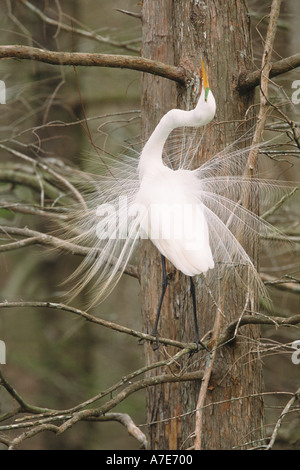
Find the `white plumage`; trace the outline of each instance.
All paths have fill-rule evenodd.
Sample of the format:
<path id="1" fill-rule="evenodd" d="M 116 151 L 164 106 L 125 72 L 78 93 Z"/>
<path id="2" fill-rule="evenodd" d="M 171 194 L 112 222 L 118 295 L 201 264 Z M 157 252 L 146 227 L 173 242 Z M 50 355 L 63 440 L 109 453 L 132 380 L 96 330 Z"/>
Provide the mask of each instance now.
<path id="1" fill-rule="evenodd" d="M 173 171 L 161 162 L 161 166 L 157 165 L 155 171 L 145 174 L 141 180 L 140 189 L 137 194 L 136 202 L 144 206 L 146 214 L 142 226 L 144 231 L 161 253 L 179 270 L 189 276 L 194 276 L 214 267 L 214 263 L 209 241 L 209 231 L 204 212 L 204 208 L 199 197 L 201 191 L 198 179 L 195 172 L 181 169 Z"/>
<path id="2" fill-rule="evenodd" d="M 145 145 L 141 154 L 138 167 L 140 180 L 140 187 L 136 197 L 136 202 L 144 206 L 146 210 L 146 225 L 144 229 L 148 236 L 163 255 L 178 269 L 187 275 L 194 276 L 214 267 L 214 263 L 209 241 L 209 231 L 201 198 L 201 185 L 195 171 L 181 169 L 175 170 L 168 167 L 163 163 L 162 156 L 165 143 L 171 132 L 178 127 L 198 127 L 206 125 L 213 119 L 216 109 L 216 104 L 206 76 L 205 69 L 203 64 L 203 84 L 201 94 L 195 109 L 188 111 L 176 109 L 171 110 L 163 116 Z"/>
<path id="3" fill-rule="evenodd" d="M 243 193 L 247 191 L 249 195 L 259 196 L 261 207 L 271 205 L 292 189 L 290 184 L 245 177 L 244 171 L 249 149 L 235 149 L 234 144 L 195 169 L 190 171 L 191 162 L 199 150 L 199 134 L 195 135 L 187 148 L 183 145 L 166 153 L 171 166 L 163 163 L 163 152 L 166 141 L 174 129 L 181 127 L 184 135 L 187 127 L 200 127 L 211 121 L 215 115 L 216 104 L 204 71 L 202 92 L 195 109 L 188 111 L 173 109 L 163 116 L 139 155 L 130 153 L 111 160 L 108 172 L 106 164 L 100 168 L 100 176 L 78 172 L 77 177 L 88 207 L 85 211 L 76 207 L 71 210 L 70 225 L 72 241 L 90 247 L 89 253 L 72 276 L 77 281 L 71 293 L 76 294 L 94 279 L 92 305 L 106 298 L 113 289 L 123 273 L 140 238 L 150 238 L 161 254 L 186 275 L 191 276 L 206 273 L 206 285 L 217 303 L 224 286 L 229 287 L 231 282 L 246 294 L 258 288 L 262 295 L 267 295 L 256 268 L 243 246 L 243 240 L 247 240 L 247 244 L 257 243 L 258 234 L 265 236 L 276 233 L 277 239 L 281 235 L 269 224 L 240 204 Z M 101 217 L 100 224 L 98 208 L 107 207 L 111 209 Z M 172 169 L 172 157 L 177 161 L 176 170 Z"/>

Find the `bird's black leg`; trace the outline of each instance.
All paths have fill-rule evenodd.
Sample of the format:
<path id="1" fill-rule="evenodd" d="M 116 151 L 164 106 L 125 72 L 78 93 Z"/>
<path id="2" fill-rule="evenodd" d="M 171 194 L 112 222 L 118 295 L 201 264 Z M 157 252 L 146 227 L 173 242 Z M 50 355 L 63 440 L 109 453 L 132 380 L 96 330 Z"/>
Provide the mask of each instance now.
<path id="1" fill-rule="evenodd" d="M 162 282 L 162 291 L 157 311 L 153 329 L 151 333 L 151 335 L 156 337 L 156 343 L 152 345 L 153 350 L 154 350 L 158 349 L 159 345 L 158 335 L 158 324 L 161 310 L 162 304 L 166 290 L 168 283 L 168 279 L 166 269 L 165 257 L 161 254 L 162 266 L 162 271 L 163 275 Z"/>
<path id="2" fill-rule="evenodd" d="M 199 344 L 205 349 L 208 351 L 209 351 L 207 347 L 200 341 L 199 334 L 198 324 L 197 317 L 196 301 L 195 288 L 194 282 L 192 277 L 190 277 L 190 290 L 192 298 L 193 306 L 193 316 L 194 322 L 195 336 L 194 341 L 196 344 L 198 349 L 198 344 Z"/>

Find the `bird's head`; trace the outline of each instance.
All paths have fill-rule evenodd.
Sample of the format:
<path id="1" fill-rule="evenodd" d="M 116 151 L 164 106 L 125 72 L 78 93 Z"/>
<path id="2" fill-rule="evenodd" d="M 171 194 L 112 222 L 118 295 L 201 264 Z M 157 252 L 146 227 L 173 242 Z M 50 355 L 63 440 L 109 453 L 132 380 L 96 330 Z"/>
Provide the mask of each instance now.
<path id="1" fill-rule="evenodd" d="M 194 127 L 199 127 L 207 124 L 214 118 L 216 110 L 216 104 L 215 99 L 212 92 L 211 92 L 203 60 L 202 58 L 202 90 L 197 104 L 190 117 L 192 119 Z"/>
<path id="2" fill-rule="evenodd" d="M 209 85 L 209 83 L 206 72 L 203 59 L 202 60 L 202 84 L 204 91 L 205 94 L 204 97 L 205 102 L 207 102 L 208 95 L 210 90 Z"/>

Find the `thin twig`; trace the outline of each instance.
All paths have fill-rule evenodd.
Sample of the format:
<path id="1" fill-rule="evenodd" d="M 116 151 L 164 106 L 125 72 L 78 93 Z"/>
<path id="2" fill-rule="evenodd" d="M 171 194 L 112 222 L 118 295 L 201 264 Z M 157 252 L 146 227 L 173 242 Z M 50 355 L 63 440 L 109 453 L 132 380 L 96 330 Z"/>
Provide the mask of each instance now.
<path id="1" fill-rule="evenodd" d="M 192 372 L 188 372 L 180 376 L 172 374 L 164 374 L 145 378 L 129 385 L 118 394 L 107 402 L 100 408 L 91 410 L 83 410 L 77 413 L 70 419 L 61 425 L 59 429 L 59 433 L 64 432 L 77 422 L 83 419 L 100 416 L 105 414 L 130 395 L 139 390 L 141 390 L 151 386 L 155 386 L 164 383 L 170 383 L 186 381 L 202 380 L 203 376 L 203 372 L 200 370 Z"/>
<path id="2" fill-rule="evenodd" d="M 20 410 L 25 411 L 32 413 L 39 413 L 47 411 L 51 411 L 48 409 L 39 407 L 31 405 L 28 404 L 8 382 L 4 377 L 1 372 L 1 369 L 0 372 L 0 385 L 2 385 L 16 402 L 20 405 Z"/>
<path id="3" fill-rule="evenodd" d="M 252 142 L 252 148 L 249 154 L 247 167 L 251 174 L 253 172 L 259 151 L 259 147 L 264 129 L 268 110 L 269 108 L 267 101 L 268 97 L 268 89 L 270 72 L 272 67 L 271 62 L 271 57 L 273 49 L 273 45 L 276 32 L 276 27 L 278 16 L 279 16 L 281 0 L 273 0 L 271 8 L 269 23 L 265 43 L 262 59 L 260 86 L 260 105 L 256 128 Z"/>
<path id="4" fill-rule="evenodd" d="M 272 207 L 263 214 L 261 216 L 262 219 L 266 219 L 272 215 L 273 215 L 275 211 L 276 211 L 283 205 L 285 201 L 291 197 L 296 191 L 298 188 L 296 187 L 292 189 L 292 191 L 287 194 L 286 194 Z"/>
<path id="5" fill-rule="evenodd" d="M 265 273 L 261 273 L 261 279 L 263 280 L 265 285 L 269 285 L 275 287 L 279 289 L 298 294 L 300 294 L 300 286 L 299 281 L 295 280 L 291 282 L 290 278 L 284 279 L 276 279 L 276 278 Z"/>
<path id="6" fill-rule="evenodd" d="M 218 346 L 229 342 L 234 338 L 234 336 L 236 329 L 237 323 L 239 323 L 239 327 L 246 325 L 272 325 L 276 324 L 278 326 L 289 326 L 296 325 L 300 323 L 300 314 L 287 317 L 279 317 L 256 315 L 244 315 L 241 319 L 232 321 L 232 322 L 224 327 L 218 339 Z"/>
<path id="7" fill-rule="evenodd" d="M 118 11 L 119 12 L 127 15 L 141 20 L 142 18 L 142 14 L 140 13 L 133 12 L 117 8 L 116 7 L 116 11 Z"/>
<path id="8" fill-rule="evenodd" d="M 35 240 L 27 243 L 31 244 L 35 243 L 41 245 L 50 246 L 62 251 L 75 255 L 86 256 L 90 254 L 91 248 L 79 245 L 66 241 L 54 236 L 33 230 L 29 229 L 26 227 L 22 228 L 7 226 L 0 226 L 0 231 L 7 235 L 11 235 L 27 237 Z M 138 278 L 138 271 L 136 267 L 128 264 L 123 272 L 135 278 Z M 8 246 L 6 250 L 23 247 L 22 242 L 13 246 Z M 101 256 L 101 249 L 97 250 L 93 249 L 93 254 L 96 256 Z M 4 244 L 0 251 L 6 251 Z M 112 258 L 111 262 L 115 261 Z"/>
<path id="9" fill-rule="evenodd" d="M 31 163 L 32 165 L 37 166 L 47 172 L 57 180 L 61 183 L 73 193 L 85 210 L 87 207 L 84 199 L 77 189 L 66 179 L 44 163 L 34 159 L 22 153 L 4 145 L 0 143 L 0 147 L 13 155 L 26 161 Z"/>
<path id="10" fill-rule="evenodd" d="M 61 303 L 49 302 L 38 302 L 25 301 L 23 302 L 0 302 L 0 308 L 24 308 L 28 307 L 39 308 L 49 308 L 61 310 L 69 312 L 81 317 L 89 322 L 94 323 L 119 332 L 127 334 L 140 339 L 152 342 L 156 341 L 156 337 L 145 333 L 140 332 L 131 328 L 125 327 L 120 325 L 94 316 L 82 310 Z M 187 349 L 191 352 L 197 350 L 197 345 L 194 343 L 183 343 L 178 341 L 160 337 L 159 340 L 161 344 L 165 344 L 176 347 L 180 349 Z"/>
<path id="11" fill-rule="evenodd" d="M 32 423 L 32 428 L 26 431 L 10 442 L 9 450 L 14 448 L 26 439 L 30 438 L 39 433 L 45 431 L 51 431 L 56 433 L 54 434 L 61 434 L 73 426 L 79 421 L 94 420 L 106 415 L 109 411 L 127 398 L 127 397 L 136 392 L 143 389 L 160 384 L 187 381 L 201 380 L 203 376 L 202 370 L 183 374 L 179 376 L 171 374 L 164 374 L 157 376 L 147 377 L 129 385 L 99 408 L 82 410 L 70 416 L 56 416 L 48 419 L 48 422 L 40 422 Z M 58 426 L 49 422 L 49 419 L 59 421 L 64 420 L 62 424 Z M 9 429 L 13 429 L 14 425 L 10 425 Z"/>
<path id="12" fill-rule="evenodd" d="M 0 170 L 0 181 L 12 183 L 27 186 L 36 191 L 40 193 L 40 184 L 36 174 L 32 174 L 32 170 L 29 174 L 28 169 L 24 167 L 24 171 L 20 171 L 16 169 L 7 169 L 5 168 Z M 53 201 L 56 201 L 65 196 L 61 191 L 52 184 L 47 181 L 43 181 L 43 185 L 44 195 Z"/>
<path id="13" fill-rule="evenodd" d="M 207 357 L 206 365 L 196 406 L 196 418 L 195 431 L 194 450 L 201 450 L 202 444 L 202 439 L 203 417 L 204 406 L 208 388 L 217 352 L 217 346 L 223 318 L 220 312 L 218 310 L 216 317 L 213 329 L 212 336 L 212 342 L 213 348 L 208 358 Z"/>
<path id="14" fill-rule="evenodd" d="M 21 203 L 14 203 L 3 201 L 0 205 L 0 209 L 5 209 L 12 212 L 32 215 L 45 217 L 54 218 L 62 220 L 68 220 L 68 215 L 64 212 L 63 208 L 58 208 L 58 210 L 54 210 L 57 209 L 52 207 L 50 208 L 44 208 L 42 209 L 33 205 L 29 206 Z"/>
<path id="15" fill-rule="evenodd" d="M 276 440 L 277 435 L 282 422 L 287 413 L 288 413 L 293 405 L 294 405 L 295 401 L 299 399 L 300 389 L 299 387 L 298 389 L 294 395 L 288 402 L 280 415 L 278 420 L 274 428 L 272 435 L 268 444 L 266 448 L 266 450 L 271 450 Z"/>
<path id="16" fill-rule="evenodd" d="M 130 46 L 131 41 L 121 42 L 114 41 L 107 37 L 88 31 L 78 28 L 73 25 L 70 26 L 54 19 L 48 16 L 35 6 L 26 0 L 20 0 L 20 2 L 38 16 L 41 20 L 50 25 L 55 26 L 59 28 L 59 30 L 63 30 L 72 34 L 76 34 L 89 39 L 112 46 L 125 49 L 134 52 L 140 52 L 137 48 Z M 133 42 L 137 42 L 135 39 Z"/>
<path id="17" fill-rule="evenodd" d="M 33 415 L 22 418 L 18 418 L 18 423 L 0 426 L 0 431 L 32 427 L 37 424 L 37 421 L 33 421 L 38 418 L 38 424 L 42 424 L 60 419 L 66 419 L 73 414 L 83 409 L 108 395 L 112 396 L 112 393 L 125 385 L 131 383 L 133 379 L 149 371 L 159 367 L 163 367 L 168 368 L 171 364 L 176 362 L 180 357 L 190 354 L 189 348 L 178 351 L 173 357 L 150 364 L 134 371 L 125 376 L 112 386 L 87 400 L 71 408 L 63 410 L 57 410 L 33 406 L 25 401 L 6 380 L 2 375 L 0 370 L 0 384 L 3 385 L 12 398 L 15 399 L 20 406 L 12 412 L 1 416 L 0 421 L 3 421 L 19 413 L 29 412 Z M 50 418 L 50 420 L 43 418 Z"/>
<path id="18" fill-rule="evenodd" d="M 141 449 L 147 449 L 148 445 L 147 438 L 145 434 L 141 430 L 134 422 L 130 416 L 126 413 L 122 413 L 110 412 L 100 417 L 93 419 L 96 421 L 116 421 L 121 423 L 127 429 L 128 433 L 138 441 L 141 445 Z"/>

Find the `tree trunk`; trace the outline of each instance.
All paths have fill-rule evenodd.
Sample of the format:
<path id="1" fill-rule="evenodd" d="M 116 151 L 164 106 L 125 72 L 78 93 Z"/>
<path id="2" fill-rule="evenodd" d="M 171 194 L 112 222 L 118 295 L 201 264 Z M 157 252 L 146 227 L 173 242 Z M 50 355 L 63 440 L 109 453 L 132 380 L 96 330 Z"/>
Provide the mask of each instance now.
<path id="1" fill-rule="evenodd" d="M 252 62 L 249 19 L 244 1 L 229 0 L 225 2 L 221 0 L 175 2 L 171 0 L 143 0 L 143 56 L 173 65 L 181 65 L 198 74 L 201 69 L 201 55 L 207 67 L 210 85 L 216 99 L 217 111 L 214 123 L 208 126 L 198 157 L 208 159 L 234 140 L 236 127 L 244 120 L 243 132 L 254 122 L 244 121 L 246 110 L 249 119 L 253 102 L 253 93 L 241 97 L 236 90 L 237 79 L 243 71 L 251 69 Z M 251 396 L 259 394 L 262 389 L 262 371 L 254 345 L 259 337 L 259 328 L 242 327 L 242 336 L 229 346 L 224 346 L 217 354 L 203 409 L 201 433 L 201 445 L 203 449 L 229 449 L 235 447 L 253 447 L 253 440 L 261 438 L 262 404 L 260 398 Z M 201 382 L 189 383 L 180 382 L 152 387 L 147 391 L 147 413 L 151 449 L 184 449 L 194 446 L 195 412 Z M 142 80 L 142 124 L 143 140 L 147 139 L 163 114 L 172 108 L 192 109 L 199 96 L 199 87 L 192 83 L 188 88 L 180 87 L 165 79 L 145 74 Z M 161 336 L 191 342 L 194 336 L 193 327 L 192 304 L 189 287 L 189 279 L 167 262 L 169 282 L 162 309 L 159 330 Z M 152 329 L 161 291 L 162 274 L 160 256 L 156 249 L 148 240 L 141 245 L 141 260 L 140 269 L 142 308 L 145 328 L 149 333 Z M 202 335 L 213 329 L 217 313 L 210 301 L 200 280 L 196 278 L 198 315 Z M 244 308 L 245 300 L 234 286 L 229 285 L 223 303 L 227 323 L 238 317 Z M 173 373 L 178 373 L 184 366 L 191 370 L 204 367 L 203 355 L 199 353 L 172 368 Z M 151 346 L 145 345 L 147 363 L 161 359 L 166 354 L 163 347 L 153 353 Z M 176 350 L 168 348 L 167 353 L 172 355 Z M 165 371 L 157 369 L 153 373 L 160 374 Z M 258 256 L 250 246 L 253 256 Z M 256 301 L 252 299 L 252 309 Z"/>

